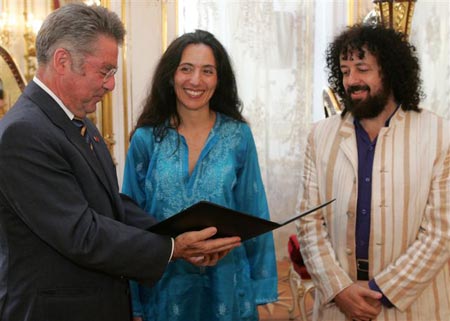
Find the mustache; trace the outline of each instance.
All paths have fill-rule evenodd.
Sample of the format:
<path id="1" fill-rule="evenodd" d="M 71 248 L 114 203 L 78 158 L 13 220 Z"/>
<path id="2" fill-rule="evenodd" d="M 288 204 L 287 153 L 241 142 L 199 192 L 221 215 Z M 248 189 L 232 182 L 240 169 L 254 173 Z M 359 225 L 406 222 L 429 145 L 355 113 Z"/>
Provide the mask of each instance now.
<path id="1" fill-rule="evenodd" d="M 361 90 L 365 90 L 369 91 L 371 89 L 366 85 L 354 85 L 356 86 L 351 86 L 347 89 L 347 93 L 350 94 L 355 93 L 353 92 Z"/>

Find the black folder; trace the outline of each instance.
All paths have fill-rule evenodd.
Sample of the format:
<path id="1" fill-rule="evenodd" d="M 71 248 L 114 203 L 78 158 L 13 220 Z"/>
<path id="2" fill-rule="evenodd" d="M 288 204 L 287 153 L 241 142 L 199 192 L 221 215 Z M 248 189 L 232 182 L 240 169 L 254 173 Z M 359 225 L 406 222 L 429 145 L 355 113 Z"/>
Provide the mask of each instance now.
<path id="1" fill-rule="evenodd" d="M 279 223 L 263 219 L 244 213 L 237 211 L 206 201 L 201 201 L 166 219 L 150 227 L 149 231 L 159 234 L 174 237 L 188 231 L 197 231 L 212 226 L 216 227 L 218 231 L 214 238 L 234 236 L 239 236 L 244 241 L 259 235 L 276 229 L 315 211 L 333 202 L 335 199 L 328 201 L 290 218 L 281 223 Z"/>

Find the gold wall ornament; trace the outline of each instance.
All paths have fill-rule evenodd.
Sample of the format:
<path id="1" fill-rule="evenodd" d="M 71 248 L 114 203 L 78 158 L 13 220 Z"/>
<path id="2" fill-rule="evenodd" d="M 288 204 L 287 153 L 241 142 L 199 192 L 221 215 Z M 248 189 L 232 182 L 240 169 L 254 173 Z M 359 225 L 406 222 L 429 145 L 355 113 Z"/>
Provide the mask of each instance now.
<path id="1" fill-rule="evenodd" d="M 25 61 L 25 77 L 28 82 L 34 77 L 37 67 L 36 50 L 35 46 L 36 34 L 32 28 L 26 24 L 25 30 L 23 36 L 25 41 L 25 45 L 24 49 L 25 49 L 24 55 Z"/>
<path id="2" fill-rule="evenodd" d="M 37 66 L 35 44 L 36 35 L 42 23 L 43 19 L 48 13 L 48 6 L 44 5 L 47 0 L 25 0 L 21 1 L 13 0 L 1 0 L 0 25 L 0 43 L 10 51 L 18 61 L 20 67 L 24 72 L 24 76 L 27 81 L 31 80 L 35 73 Z M 20 39 L 23 43 L 18 42 Z"/>
<path id="3" fill-rule="evenodd" d="M 374 0 L 373 2 L 375 5 L 375 11 L 381 22 L 385 27 L 394 29 L 399 32 L 403 33 L 407 38 L 410 36 L 411 26 L 415 5 L 416 0 Z"/>
<path id="4" fill-rule="evenodd" d="M 9 47 L 11 40 L 12 34 L 15 28 L 14 23 L 15 25 L 15 20 L 6 7 L 4 6 L 2 11 L 0 15 L 0 44 L 4 46 L 5 47 Z"/>

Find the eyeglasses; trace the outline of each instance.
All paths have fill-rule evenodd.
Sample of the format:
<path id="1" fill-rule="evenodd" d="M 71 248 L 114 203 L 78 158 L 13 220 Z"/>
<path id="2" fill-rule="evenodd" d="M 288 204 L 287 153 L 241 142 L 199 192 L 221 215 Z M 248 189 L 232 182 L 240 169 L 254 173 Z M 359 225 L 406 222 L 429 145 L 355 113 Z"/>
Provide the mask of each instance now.
<path id="1" fill-rule="evenodd" d="M 101 72 L 104 76 L 103 81 L 104 85 L 112 76 L 113 78 L 117 71 L 117 68 L 112 68 L 110 69 L 106 72 Z"/>
<path id="2" fill-rule="evenodd" d="M 97 72 L 104 76 L 102 80 L 104 85 L 112 76 L 113 78 L 116 73 L 117 73 L 117 68 L 111 68 L 106 71 L 101 70 Z M 83 59 L 81 60 L 83 63 L 87 63 L 91 65 L 96 68 L 98 68 L 95 64 L 91 62 L 86 60 L 85 57 L 83 58 L 76 58 L 77 60 L 79 59 Z M 68 53 L 72 60 L 73 59 L 74 59 L 73 54 L 71 51 L 65 48 L 64 48 Z M 76 54 L 75 57 L 77 57 Z"/>

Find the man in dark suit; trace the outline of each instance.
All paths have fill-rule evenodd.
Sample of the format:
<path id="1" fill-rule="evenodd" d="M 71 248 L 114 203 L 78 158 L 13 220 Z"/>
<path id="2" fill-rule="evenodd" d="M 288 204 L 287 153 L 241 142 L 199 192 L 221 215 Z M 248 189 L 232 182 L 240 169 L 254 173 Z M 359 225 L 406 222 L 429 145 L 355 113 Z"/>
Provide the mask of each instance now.
<path id="1" fill-rule="evenodd" d="M 115 169 L 106 146 L 95 126 L 86 118 L 86 114 L 95 111 L 96 103 L 115 86 L 114 74 L 117 66 L 118 46 L 122 44 L 125 32 L 118 16 L 102 7 L 74 4 L 65 6 L 49 15 L 38 34 L 36 43 L 38 63 L 37 73 L 15 105 L 0 122 L 0 319 L 7 321 L 55 321 L 86 320 L 125 321 L 130 319 L 128 279 L 133 279 L 150 286 L 158 280 L 170 260 L 182 258 L 198 265 L 212 265 L 230 250 L 240 244 L 239 238 L 227 238 L 208 240 L 215 232 L 215 227 L 183 234 L 174 239 L 145 231 L 155 222 L 130 200 L 119 194 Z"/>

